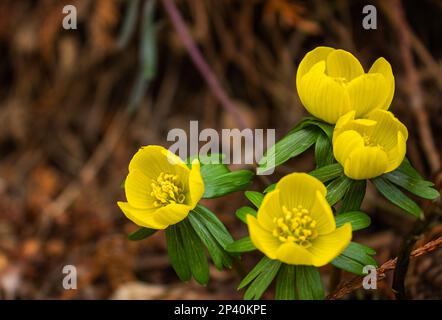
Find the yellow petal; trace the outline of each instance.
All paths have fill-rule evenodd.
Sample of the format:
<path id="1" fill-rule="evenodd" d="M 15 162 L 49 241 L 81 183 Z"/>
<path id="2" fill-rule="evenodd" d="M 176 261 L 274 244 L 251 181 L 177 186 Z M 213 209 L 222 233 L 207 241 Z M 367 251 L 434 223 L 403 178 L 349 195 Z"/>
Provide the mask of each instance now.
<path id="1" fill-rule="evenodd" d="M 159 208 L 154 214 L 155 220 L 165 225 L 172 225 L 177 223 L 181 221 L 187 217 L 191 209 L 189 205 L 181 204 L 169 204 Z"/>
<path id="2" fill-rule="evenodd" d="M 354 79 L 348 84 L 347 89 L 349 95 L 351 107 L 356 111 L 356 117 L 359 118 L 371 111 L 382 106 L 390 92 L 383 75 L 376 73 L 372 74 L 364 74 Z"/>
<path id="3" fill-rule="evenodd" d="M 276 187 L 280 192 L 280 200 L 281 206 L 284 206 L 288 209 L 292 209 L 298 207 L 300 204 L 304 209 L 310 210 L 316 200 L 316 190 L 322 195 L 325 196 L 327 191 L 323 183 L 317 179 L 305 173 L 292 173 L 285 176 L 277 183 Z"/>
<path id="4" fill-rule="evenodd" d="M 363 147 L 355 149 L 349 156 L 345 161 L 344 165 L 344 169 L 345 175 L 353 179 L 360 180 L 373 178 L 383 174 L 387 168 L 388 164 L 388 158 L 386 152 L 381 149 L 382 148 L 375 146 L 377 147 Z"/>
<path id="5" fill-rule="evenodd" d="M 350 53 L 344 50 L 338 49 L 340 50 L 335 50 L 328 55 L 326 60 L 327 70 L 327 74 L 332 77 L 341 78 L 345 79 L 349 81 L 365 73 L 364 72 L 363 68 L 357 58 L 356 58 Z"/>
<path id="6" fill-rule="evenodd" d="M 331 208 L 326 199 L 319 191 L 316 191 L 316 200 L 311 210 L 312 218 L 316 221 L 317 225 L 316 224 L 316 229 L 319 235 L 326 234 L 332 232 L 336 227 L 335 220 Z"/>
<path id="7" fill-rule="evenodd" d="M 358 132 L 354 130 L 348 130 L 343 132 L 338 136 L 334 139 L 333 146 L 333 150 L 334 156 L 338 162 L 342 165 L 344 165 L 346 160 L 349 156 L 356 148 L 360 148 L 364 146 L 364 140 Z"/>
<path id="8" fill-rule="evenodd" d="M 312 245 L 308 249 L 313 256 L 313 265 L 318 267 L 323 266 L 335 259 L 339 254 L 343 252 L 350 242 L 352 237 L 352 229 L 350 223 L 347 223 L 328 234 L 319 236 L 313 240 Z"/>
<path id="9" fill-rule="evenodd" d="M 189 171 L 190 171 L 181 159 L 168 150 L 161 146 L 149 145 L 150 146 L 143 147 L 139 149 L 132 159 L 129 165 L 129 171 L 137 169 L 141 171 L 147 178 L 155 179 L 159 176 L 161 172 L 179 174 L 181 178 L 187 180 Z"/>
<path id="10" fill-rule="evenodd" d="M 155 217 L 156 209 L 140 209 L 131 207 L 129 203 L 125 202 L 117 202 L 118 205 L 128 219 L 132 221 L 136 224 L 143 227 L 154 229 L 163 229 L 167 228 L 168 224 L 165 224 L 156 220 Z"/>
<path id="11" fill-rule="evenodd" d="M 286 242 L 281 245 L 277 251 L 276 255 L 276 259 L 288 264 L 297 265 L 312 265 L 314 257 L 308 250 L 292 242 Z"/>
<path id="12" fill-rule="evenodd" d="M 406 141 L 401 132 L 400 131 L 396 134 L 398 135 L 397 140 L 397 145 L 393 148 L 387 152 L 389 163 L 389 164 L 385 172 L 390 172 L 394 170 L 399 167 L 403 160 L 406 154 Z"/>
<path id="13" fill-rule="evenodd" d="M 348 94 L 343 85 L 325 74 L 325 62 L 321 61 L 314 65 L 309 72 L 299 79 L 297 88 L 300 99 L 307 111 L 313 115 L 329 123 L 336 123 L 339 117 L 350 111 L 350 100 Z"/>
<path id="14" fill-rule="evenodd" d="M 385 100 L 379 109 L 387 110 L 391 104 L 394 95 L 395 87 L 395 82 L 394 77 L 390 63 L 382 57 L 377 59 L 370 69 L 368 73 L 378 73 L 383 75 L 386 82 L 388 92 Z"/>
<path id="15" fill-rule="evenodd" d="M 337 139 L 343 132 L 351 130 L 356 131 L 361 137 L 366 136 L 370 137 L 375 129 L 377 122 L 373 120 L 369 119 L 358 119 L 354 120 L 349 117 L 355 114 L 353 111 L 350 115 L 348 114 L 344 116 L 339 119 L 333 133 L 333 143 L 335 143 Z"/>
<path id="16" fill-rule="evenodd" d="M 337 120 L 333 134 L 333 141 L 344 131 L 347 124 L 353 120 L 354 120 L 355 115 L 355 111 L 349 111 L 349 112 L 343 115 Z"/>
<path id="17" fill-rule="evenodd" d="M 144 175 L 140 170 L 136 169 L 130 171 L 126 178 L 125 183 L 125 192 L 127 200 L 132 207 L 143 209 L 152 208 L 155 206 L 153 204 L 154 200 L 151 195 L 152 189 L 151 184 L 152 180 Z"/>
<path id="18" fill-rule="evenodd" d="M 275 227 L 275 223 L 273 222 L 273 218 L 282 216 L 282 211 L 280 201 L 279 199 L 280 195 L 280 190 L 276 189 L 266 194 L 259 209 L 258 208 L 257 218 L 260 225 L 265 229 L 272 232 Z"/>
<path id="19" fill-rule="evenodd" d="M 195 207 L 202 197 L 204 193 L 204 185 L 200 169 L 200 163 L 198 159 L 194 159 L 192 162 L 191 172 L 190 170 L 188 185 L 189 185 L 189 191 L 190 201 L 186 202 L 190 205 L 191 209 L 195 208 Z"/>
<path id="20" fill-rule="evenodd" d="M 371 133 L 377 143 L 381 144 L 384 148 L 390 149 L 396 146 L 397 142 L 397 131 L 401 132 L 403 138 L 407 141 L 408 135 L 408 131 L 405 125 L 402 124 L 391 112 L 382 110 L 375 110 L 367 115 L 367 118 L 373 120 L 377 122 L 376 129 Z"/>
<path id="21" fill-rule="evenodd" d="M 261 227 L 257 219 L 251 215 L 247 215 L 247 220 L 250 238 L 252 242 L 255 246 L 257 248 L 267 256 L 271 259 L 276 259 L 276 253 L 278 249 L 281 244 L 279 240 L 275 237 L 267 230 Z"/>
<path id="22" fill-rule="evenodd" d="M 305 75 L 317 62 L 321 61 L 325 61 L 327 57 L 331 52 L 335 50 L 334 48 L 322 46 L 319 46 L 307 53 L 301 61 L 298 67 L 296 78 L 297 85 L 301 77 Z"/>

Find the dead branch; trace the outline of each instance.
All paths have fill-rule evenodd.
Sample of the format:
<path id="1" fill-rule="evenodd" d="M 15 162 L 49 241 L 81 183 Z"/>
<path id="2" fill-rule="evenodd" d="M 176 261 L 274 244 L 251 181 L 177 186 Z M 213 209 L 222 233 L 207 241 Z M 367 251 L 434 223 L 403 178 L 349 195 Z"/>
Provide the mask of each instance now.
<path id="1" fill-rule="evenodd" d="M 352 292 L 362 287 L 362 282 L 364 277 L 360 276 L 352 279 L 348 281 L 343 284 L 335 291 L 330 294 L 325 298 L 328 300 L 334 300 L 339 299 Z M 441 237 L 429 242 L 423 246 L 416 249 L 411 253 L 410 258 L 415 258 L 420 256 L 431 252 L 442 246 L 442 237 Z M 378 268 L 377 269 L 377 280 L 378 282 L 382 280 L 386 277 L 387 272 L 395 269 L 397 261 L 397 258 L 387 261 Z"/>

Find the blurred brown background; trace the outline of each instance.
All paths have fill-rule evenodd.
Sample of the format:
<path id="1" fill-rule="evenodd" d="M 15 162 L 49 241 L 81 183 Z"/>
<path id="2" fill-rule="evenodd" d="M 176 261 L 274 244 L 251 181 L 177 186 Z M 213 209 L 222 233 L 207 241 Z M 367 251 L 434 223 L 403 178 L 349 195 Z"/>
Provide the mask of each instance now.
<path id="1" fill-rule="evenodd" d="M 144 299 L 240 299 L 243 293 L 235 291 L 240 279 L 232 272 L 220 272 L 212 268 L 209 287 L 180 283 L 168 262 L 163 232 L 147 240 L 135 243 L 127 240 L 127 234 L 137 228 L 117 208 L 115 201 L 125 199 L 120 185 L 126 175 L 129 159 L 140 146 L 151 144 L 167 145 L 166 134 L 172 128 L 189 129 L 189 120 L 200 120 L 200 128 L 208 127 L 216 129 L 238 127 L 237 118 L 223 108 L 192 62 L 161 1 L 150 12 L 146 7 L 148 1 L 86 0 L 1 0 L 0 8 L 0 297 L 34 299 L 56 298 L 71 299 L 139 298 Z M 396 77 L 396 92 L 391 109 L 409 128 L 408 156 L 416 167 L 426 178 L 439 182 L 442 112 L 442 22 L 442 2 L 438 0 L 402 1 L 180 0 L 175 2 L 185 21 L 192 37 L 246 125 L 253 128 L 276 128 L 277 137 L 282 137 L 305 113 L 297 96 L 295 82 L 296 66 L 305 53 L 319 45 L 327 45 L 348 50 L 355 54 L 367 70 L 377 57 L 383 56 L 391 63 Z M 412 227 L 412 219 L 382 198 L 370 186 L 363 207 L 372 217 L 373 225 L 356 236 L 359 241 L 375 248 L 379 264 L 396 256 L 401 239 Z M 442 251 L 438 250 L 412 261 L 407 285 L 413 298 L 442 298 Z M 245 235 L 245 227 L 234 217 L 234 210 L 247 203 L 240 192 L 224 198 L 206 201 L 206 205 L 216 212 L 236 238 Z M 312 154 L 308 153 L 282 166 L 269 178 L 272 182 L 287 172 L 311 170 L 314 166 Z M 393 296 L 386 279 L 377 291 L 358 291 L 346 297 L 356 299 L 389 299 Z M 78 272 L 78 289 L 65 291 L 62 286 L 62 267 L 68 264 L 76 265 Z M 362 6 L 373 3 L 377 9 L 377 30 L 362 29 Z M 62 29 L 63 7 L 68 3 L 77 7 L 78 30 Z M 442 234 L 441 225 L 428 230 L 420 241 L 425 242 Z M 259 253 L 246 255 L 243 260 L 249 269 L 257 260 Z M 250 189 L 262 190 L 265 186 L 260 179 Z M 157 52 L 157 59 L 146 59 L 145 52 Z M 329 269 L 323 268 L 323 281 L 327 284 Z M 150 81 L 143 81 L 143 69 L 152 76 Z M 429 204 L 419 201 L 424 208 Z"/>

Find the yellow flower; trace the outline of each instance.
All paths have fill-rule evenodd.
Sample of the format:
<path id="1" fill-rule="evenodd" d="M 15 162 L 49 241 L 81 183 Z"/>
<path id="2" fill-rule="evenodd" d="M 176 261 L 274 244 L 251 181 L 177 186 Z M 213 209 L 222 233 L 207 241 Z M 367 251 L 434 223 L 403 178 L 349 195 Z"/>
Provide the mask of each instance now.
<path id="1" fill-rule="evenodd" d="M 125 190 L 127 202 L 118 202 L 118 205 L 126 216 L 139 226 L 155 229 L 164 229 L 171 225 L 175 224 L 186 218 L 190 210 L 194 209 L 204 193 L 204 186 L 200 171 L 200 164 L 198 159 L 193 160 L 191 170 L 186 165 L 180 158 L 168 150 L 160 146 L 147 146 L 141 148 L 134 156 L 129 165 L 129 173 L 125 181 Z"/>
<path id="2" fill-rule="evenodd" d="M 343 115 L 353 110 L 357 119 L 376 109 L 387 110 L 391 103 L 395 89 L 394 78 L 390 64 L 383 58 L 377 59 L 367 74 L 358 60 L 349 52 L 328 47 L 318 47 L 305 55 L 298 68 L 296 79 L 297 90 L 302 103 L 309 113 L 329 123 L 333 124 Z"/>
<path id="3" fill-rule="evenodd" d="M 353 179 L 367 179 L 375 177 L 394 170 L 400 165 L 404 158 L 406 153 L 406 141 L 408 137 L 408 133 L 407 129 L 391 112 L 382 110 L 374 110 L 368 115 L 366 119 L 355 119 L 355 112 L 352 111 L 340 118 L 335 127 L 333 135 L 333 152 L 336 159 L 344 168 L 345 175 Z"/>
<path id="4" fill-rule="evenodd" d="M 319 180 L 305 173 L 292 173 L 282 178 L 277 184 L 275 190 L 266 195 L 257 213 L 257 218 L 251 215 L 247 215 L 248 226 L 251 240 L 256 247 L 271 259 L 276 259 L 288 264 L 322 266 L 328 263 L 338 256 L 349 245 L 352 235 L 352 229 L 349 223 L 337 228 L 331 208 L 326 199 L 326 188 Z"/>

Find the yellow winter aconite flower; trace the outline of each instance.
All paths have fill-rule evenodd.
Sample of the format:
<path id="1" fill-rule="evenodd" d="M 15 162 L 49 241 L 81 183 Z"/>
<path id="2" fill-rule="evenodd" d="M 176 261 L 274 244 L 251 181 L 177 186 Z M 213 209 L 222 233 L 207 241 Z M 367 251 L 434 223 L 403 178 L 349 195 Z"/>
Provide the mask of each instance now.
<path id="1" fill-rule="evenodd" d="M 408 137 L 408 133 L 407 129 L 391 112 L 382 110 L 375 110 L 367 115 L 366 119 L 355 119 L 355 112 L 352 111 L 340 118 L 336 124 L 333 135 L 333 152 L 336 159 L 344 168 L 345 175 L 353 179 L 366 179 L 373 178 L 396 169 L 400 165 L 404 158 L 406 153 L 406 141 Z"/>
<path id="2" fill-rule="evenodd" d="M 309 113 L 329 123 L 336 123 L 339 117 L 353 110 L 357 119 L 376 109 L 387 110 L 391 103 L 395 89 L 394 78 L 390 64 L 383 58 L 377 59 L 366 74 L 358 60 L 350 53 L 346 51 L 329 47 L 318 47 L 305 55 L 298 68 L 296 79 L 297 90 L 302 103 Z"/>
<path id="3" fill-rule="evenodd" d="M 251 240 L 256 247 L 271 259 L 276 259 L 288 264 L 322 266 L 328 263 L 338 256 L 349 245 L 352 235 L 352 229 L 349 223 L 337 228 L 331 208 L 326 199 L 326 188 L 319 180 L 305 173 L 292 173 L 282 178 L 277 184 L 274 191 L 267 193 L 258 211 L 257 216 L 247 215 L 248 226 Z"/>
<path id="4" fill-rule="evenodd" d="M 126 216 L 139 226 L 155 229 L 164 229 L 171 225 L 175 224 L 186 218 L 190 210 L 194 209 L 204 193 L 204 186 L 200 171 L 200 164 L 197 159 L 193 160 L 191 169 L 177 156 L 168 150 L 160 146 L 147 146 L 140 149 L 134 156 L 129 165 L 129 173 L 125 181 L 125 190 L 127 202 L 118 202 L 118 205 Z"/>

